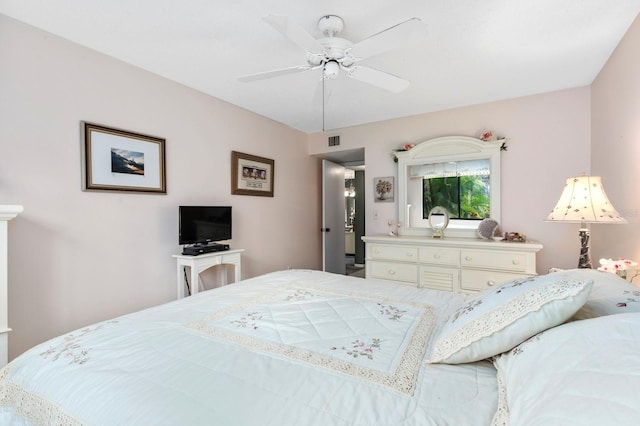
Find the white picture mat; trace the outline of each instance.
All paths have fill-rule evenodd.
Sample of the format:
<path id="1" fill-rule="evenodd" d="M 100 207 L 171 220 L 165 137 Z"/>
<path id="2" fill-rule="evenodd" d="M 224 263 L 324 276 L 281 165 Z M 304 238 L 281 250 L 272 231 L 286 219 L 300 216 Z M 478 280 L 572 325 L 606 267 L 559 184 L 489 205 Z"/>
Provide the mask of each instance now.
<path id="1" fill-rule="evenodd" d="M 91 154 L 91 184 L 98 185 L 127 186 L 145 188 L 161 188 L 160 161 L 160 145 L 154 143 L 102 132 L 95 130 L 90 130 Z M 145 175 L 137 175 L 111 172 L 111 152 L 112 148 L 144 153 Z"/>
<path id="2" fill-rule="evenodd" d="M 237 180 L 239 189 L 246 189 L 258 191 L 269 192 L 272 190 L 272 178 L 273 174 L 271 165 L 266 163 L 242 158 L 238 160 L 238 171 Z M 266 179 L 259 179 L 247 178 L 243 176 L 243 171 L 245 167 L 260 169 L 266 171 Z"/>

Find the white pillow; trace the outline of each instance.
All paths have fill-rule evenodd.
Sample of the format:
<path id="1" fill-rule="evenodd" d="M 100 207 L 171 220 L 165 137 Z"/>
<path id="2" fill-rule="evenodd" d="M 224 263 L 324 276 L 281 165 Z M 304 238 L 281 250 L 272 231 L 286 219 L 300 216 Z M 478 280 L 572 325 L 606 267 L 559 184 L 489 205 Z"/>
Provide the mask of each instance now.
<path id="1" fill-rule="evenodd" d="M 573 269 L 556 272 L 554 274 L 568 279 L 585 280 L 589 279 L 593 281 L 593 286 L 586 302 L 583 306 L 573 317 L 573 319 L 585 319 L 621 313 L 640 312 L 640 287 L 636 286 L 612 273 L 601 271 L 594 269 Z"/>
<path id="2" fill-rule="evenodd" d="M 588 425 L 640 425 L 640 340 L 640 313 L 629 313 L 567 323 L 540 333 L 507 353 L 499 356 L 494 362 L 498 371 L 499 403 L 492 425 L 530 425 L 537 424 Z"/>
<path id="3" fill-rule="evenodd" d="M 508 350 L 541 331 L 566 321 L 585 303 L 592 284 L 591 280 L 573 280 L 552 274 L 539 276 L 520 278 L 506 282 L 467 301 L 449 318 L 439 332 L 430 359 L 431 363 L 443 363 L 456 364 L 476 361 L 496 355 Z"/>

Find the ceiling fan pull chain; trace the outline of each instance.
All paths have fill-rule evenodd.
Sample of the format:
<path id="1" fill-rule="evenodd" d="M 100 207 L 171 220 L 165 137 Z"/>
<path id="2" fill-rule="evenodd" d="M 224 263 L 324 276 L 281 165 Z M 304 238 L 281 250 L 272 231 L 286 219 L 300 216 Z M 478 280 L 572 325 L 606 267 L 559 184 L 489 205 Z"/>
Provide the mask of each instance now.
<path id="1" fill-rule="evenodd" d="M 324 71 L 323 69 L 322 84 L 322 130 L 324 133 L 325 129 L 325 84 Z"/>

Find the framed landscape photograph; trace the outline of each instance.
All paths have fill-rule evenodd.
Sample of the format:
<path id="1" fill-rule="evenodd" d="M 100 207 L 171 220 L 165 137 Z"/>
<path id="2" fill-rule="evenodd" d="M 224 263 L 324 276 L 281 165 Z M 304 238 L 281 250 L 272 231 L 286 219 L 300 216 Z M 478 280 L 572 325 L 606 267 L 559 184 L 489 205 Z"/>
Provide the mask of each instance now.
<path id="1" fill-rule="evenodd" d="M 394 177 L 379 177 L 374 179 L 374 202 L 394 202 Z"/>
<path id="2" fill-rule="evenodd" d="M 82 121 L 82 182 L 84 191 L 116 191 L 166 194 L 165 143 L 165 139 L 155 137 L 107 127 Z"/>
<path id="3" fill-rule="evenodd" d="M 231 162 L 231 193 L 235 195 L 246 195 L 274 197 L 274 160 L 253 155 L 232 151 Z"/>

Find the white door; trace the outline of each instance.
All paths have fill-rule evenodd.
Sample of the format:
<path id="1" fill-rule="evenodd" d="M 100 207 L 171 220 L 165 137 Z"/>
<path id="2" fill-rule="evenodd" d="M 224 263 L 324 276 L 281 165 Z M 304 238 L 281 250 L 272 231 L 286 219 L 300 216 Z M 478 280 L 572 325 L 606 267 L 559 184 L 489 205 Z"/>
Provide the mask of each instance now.
<path id="1" fill-rule="evenodd" d="M 345 274 L 345 202 L 344 198 L 345 184 L 344 175 L 346 170 L 343 166 L 333 163 L 327 160 L 323 160 L 322 166 L 323 172 L 323 204 L 322 223 L 323 245 L 323 270 L 329 272 L 341 274 Z"/>

